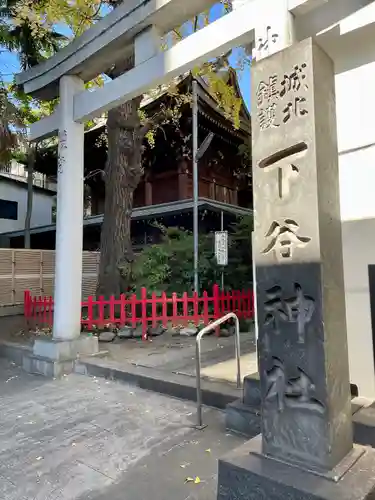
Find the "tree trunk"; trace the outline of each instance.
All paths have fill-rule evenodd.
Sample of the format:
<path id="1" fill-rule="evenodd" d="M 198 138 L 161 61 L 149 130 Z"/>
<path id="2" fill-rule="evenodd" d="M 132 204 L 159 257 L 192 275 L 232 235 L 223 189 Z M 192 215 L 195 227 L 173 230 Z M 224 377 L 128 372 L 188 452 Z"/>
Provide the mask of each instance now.
<path id="1" fill-rule="evenodd" d="M 27 209 L 25 219 L 25 226 L 24 247 L 29 250 L 31 246 L 31 237 L 30 232 L 31 226 L 31 222 L 33 203 L 33 180 L 34 166 L 36 155 L 36 146 L 30 144 L 28 150 L 28 166 L 27 189 Z"/>
<path id="2" fill-rule="evenodd" d="M 108 143 L 108 159 L 105 171 L 105 200 L 104 219 L 101 234 L 100 265 L 97 294 L 106 296 L 115 295 L 117 296 L 125 290 L 129 284 L 131 264 L 133 260 L 133 254 L 131 238 L 131 217 L 133 206 L 133 195 L 142 175 L 141 151 L 142 141 L 139 135 L 140 129 L 140 123 L 138 112 L 141 98 L 137 98 L 119 107 L 109 111 L 107 123 Z"/>

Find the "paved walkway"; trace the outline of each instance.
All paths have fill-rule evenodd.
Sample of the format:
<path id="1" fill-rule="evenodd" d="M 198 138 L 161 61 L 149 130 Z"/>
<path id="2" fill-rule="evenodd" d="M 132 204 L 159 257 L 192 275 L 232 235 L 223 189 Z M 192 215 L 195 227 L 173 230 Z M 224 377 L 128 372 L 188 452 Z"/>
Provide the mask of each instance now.
<path id="1" fill-rule="evenodd" d="M 201 370 L 202 376 L 210 379 L 228 381 L 236 384 L 237 376 L 237 362 L 235 358 L 229 360 L 216 363 L 207 366 Z M 241 355 L 240 360 L 241 376 L 242 380 L 245 375 L 252 375 L 258 372 L 257 352 L 253 352 L 247 354 Z"/>
<path id="2" fill-rule="evenodd" d="M 108 350 L 108 356 L 102 359 L 112 360 L 125 366 L 129 363 L 144 367 L 157 369 L 167 373 L 181 373 L 195 378 L 196 337 L 189 337 L 177 336 L 166 332 L 159 337 L 153 338 L 152 342 L 132 339 L 122 340 L 118 339 L 113 343 L 104 343 L 100 345 L 101 349 Z M 213 335 L 207 335 L 201 340 L 202 360 L 202 376 L 234 382 L 236 378 L 235 342 L 234 337 L 217 337 Z M 255 335 L 253 331 L 240 333 L 242 360 L 241 364 L 242 376 L 249 375 L 257 372 Z"/>
<path id="3" fill-rule="evenodd" d="M 203 431 L 197 431 L 191 427 L 194 420 L 194 405 L 120 383 L 74 375 L 55 381 L 27 375 L 6 360 L 0 358 L 0 389 L 2 396 L 0 403 L 0 499 L 6 500 L 215 500 L 217 458 L 242 443 L 243 439 L 225 433 L 222 413 L 207 409 L 203 417 L 210 425 Z M 200 484 L 184 483 L 187 476 L 200 478 Z"/>
<path id="4" fill-rule="evenodd" d="M 195 337 L 185 337 L 167 332 L 162 335 L 154 338 L 150 341 L 144 342 L 140 339 L 116 339 L 114 343 L 100 343 L 100 349 L 108 351 L 108 355 L 104 358 L 126 366 L 130 363 L 141 366 L 161 370 L 166 373 L 180 373 L 195 377 Z M 236 378 L 236 363 L 234 351 L 234 337 L 225 338 L 207 334 L 202 340 L 202 376 L 212 379 L 235 382 Z M 32 332 L 28 332 L 22 316 L 0 317 L 0 340 L 9 341 L 31 346 L 35 336 Z M 244 331 L 240 333 L 241 347 L 241 376 L 250 375 L 257 372 L 255 333 L 253 325 L 249 324 L 249 331 Z"/>

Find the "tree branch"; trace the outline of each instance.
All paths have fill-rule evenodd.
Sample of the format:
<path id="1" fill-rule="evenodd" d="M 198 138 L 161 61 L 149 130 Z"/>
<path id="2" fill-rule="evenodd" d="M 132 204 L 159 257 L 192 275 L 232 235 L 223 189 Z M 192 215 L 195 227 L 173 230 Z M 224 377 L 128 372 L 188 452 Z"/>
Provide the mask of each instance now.
<path id="1" fill-rule="evenodd" d="M 164 123 L 166 123 L 172 119 L 172 113 L 171 109 L 164 109 L 156 113 L 146 120 L 143 124 L 139 131 L 139 138 L 143 139 L 150 130 L 158 128 Z"/>

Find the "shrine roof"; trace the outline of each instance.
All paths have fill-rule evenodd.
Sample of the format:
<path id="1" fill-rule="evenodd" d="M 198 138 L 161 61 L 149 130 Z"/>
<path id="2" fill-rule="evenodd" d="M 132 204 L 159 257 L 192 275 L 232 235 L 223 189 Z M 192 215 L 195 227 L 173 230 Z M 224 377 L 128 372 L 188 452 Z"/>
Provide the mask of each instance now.
<path id="1" fill-rule="evenodd" d="M 240 125 L 237 132 L 234 128 L 217 99 L 211 92 L 208 84 L 205 78 L 201 76 L 192 76 L 191 72 L 187 72 L 180 76 L 174 79 L 173 83 L 176 87 L 182 89 L 184 85 L 188 86 L 194 78 L 198 83 L 199 112 L 204 115 L 209 119 L 217 124 L 221 124 L 226 123 L 226 130 L 235 135 L 251 134 L 251 117 L 243 98 L 239 85 L 236 72 L 233 68 L 229 68 L 221 72 L 224 78 L 224 73 L 227 74 L 228 83 L 234 88 L 238 98 L 242 101 L 240 113 Z M 141 104 L 141 108 L 145 108 L 154 106 L 156 102 L 160 100 L 167 95 L 170 89 L 170 84 L 159 86 L 151 92 L 144 94 Z M 88 131 L 89 132 L 107 124 L 104 118 L 99 124 Z"/>
<path id="2" fill-rule="evenodd" d="M 193 210 L 193 199 L 187 199 L 166 203 L 135 208 L 132 213 L 132 220 L 142 220 L 153 219 L 158 216 L 180 214 L 185 212 L 189 212 Z M 238 217 L 252 215 L 253 211 L 250 209 L 237 206 L 205 198 L 199 198 L 198 203 L 199 210 L 207 210 L 218 213 L 222 212 L 233 215 Z M 85 218 L 83 222 L 83 227 L 98 226 L 102 224 L 104 216 L 102 214 Z M 31 229 L 31 234 L 35 234 L 57 230 L 55 224 L 35 227 Z M 24 236 L 24 230 L 2 233 L 1 236 L 14 238 Z"/>

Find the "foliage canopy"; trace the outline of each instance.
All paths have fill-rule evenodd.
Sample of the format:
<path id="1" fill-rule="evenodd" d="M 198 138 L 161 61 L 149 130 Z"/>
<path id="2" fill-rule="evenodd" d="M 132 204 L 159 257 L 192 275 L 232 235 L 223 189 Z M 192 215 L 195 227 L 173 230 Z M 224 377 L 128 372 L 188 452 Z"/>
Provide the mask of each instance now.
<path id="1" fill-rule="evenodd" d="M 164 291 L 169 294 L 173 292 L 181 293 L 192 290 L 194 281 L 193 248 L 193 234 L 181 228 L 167 228 L 157 225 L 161 232 L 161 238 L 160 243 L 147 247 L 137 258 L 132 268 L 132 280 L 136 289 L 144 286 L 151 292 L 155 292 L 159 294 Z M 229 237 L 229 262 L 224 271 L 224 281 L 226 289 L 241 289 L 250 288 L 252 283 L 252 268 L 251 237 L 253 225 L 253 216 L 245 216 L 232 225 Z M 214 235 L 212 234 L 200 235 L 199 246 L 199 265 L 200 289 L 210 290 L 215 283 L 220 284 L 222 268 L 216 264 L 214 252 Z M 127 268 L 122 271 L 127 272 Z"/>

